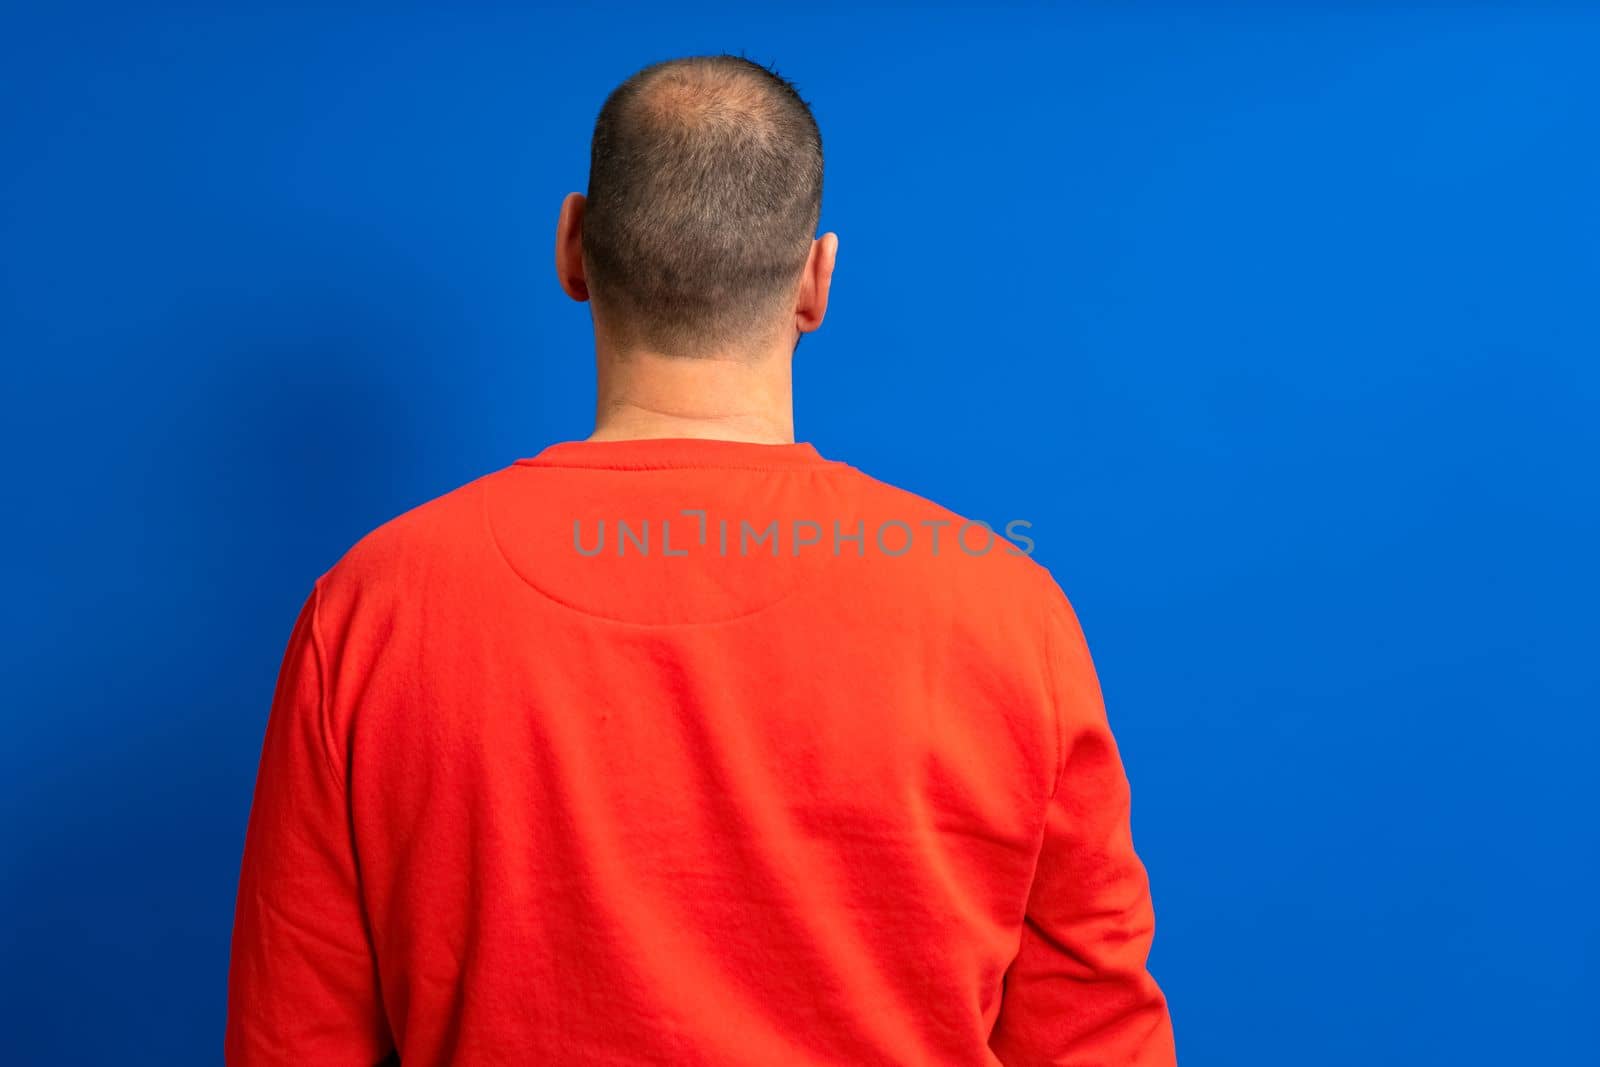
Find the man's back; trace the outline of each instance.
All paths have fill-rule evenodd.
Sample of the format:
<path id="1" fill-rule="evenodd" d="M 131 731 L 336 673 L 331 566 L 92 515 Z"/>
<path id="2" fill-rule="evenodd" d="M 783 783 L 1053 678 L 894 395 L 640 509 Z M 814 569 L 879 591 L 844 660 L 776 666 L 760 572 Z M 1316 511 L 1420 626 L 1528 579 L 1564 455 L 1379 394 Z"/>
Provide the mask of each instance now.
<path id="1" fill-rule="evenodd" d="M 294 630 L 269 725 L 241 880 L 230 993 L 229 1062 L 373 1063 L 394 1049 L 410 1064 L 1169 1064 L 1173 1055 L 1164 1001 L 1145 969 L 1152 920 L 1144 873 L 1128 836 L 1126 786 L 1077 619 L 1049 575 L 1006 539 L 798 444 L 672 439 L 564 442 L 430 502 L 372 532 L 319 580 Z"/>

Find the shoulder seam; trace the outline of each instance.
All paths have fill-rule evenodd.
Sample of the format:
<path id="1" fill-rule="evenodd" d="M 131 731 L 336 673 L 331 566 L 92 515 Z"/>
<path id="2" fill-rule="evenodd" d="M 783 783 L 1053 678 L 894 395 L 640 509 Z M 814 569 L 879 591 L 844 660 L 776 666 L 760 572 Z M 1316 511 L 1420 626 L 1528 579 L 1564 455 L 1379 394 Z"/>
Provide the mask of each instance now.
<path id="1" fill-rule="evenodd" d="M 1065 734 L 1062 721 L 1063 717 L 1056 677 L 1055 636 L 1054 620 L 1050 616 L 1050 602 L 1048 597 L 1045 602 L 1045 638 L 1046 676 L 1055 735 L 1054 778 L 1048 800 L 1053 802 L 1058 794 L 1064 774 L 1065 756 Z"/>
<path id="2" fill-rule="evenodd" d="M 327 661 L 326 653 L 319 627 L 322 576 L 313 583 L 312 598 L 312 610 L 310 628 L 317 669 L 317 727 L 324 759 L 335 781 L 341 790 L 345 787 L 344 776 L 334 756 L 335 746 L 333 742 L 326 697 Z"/>

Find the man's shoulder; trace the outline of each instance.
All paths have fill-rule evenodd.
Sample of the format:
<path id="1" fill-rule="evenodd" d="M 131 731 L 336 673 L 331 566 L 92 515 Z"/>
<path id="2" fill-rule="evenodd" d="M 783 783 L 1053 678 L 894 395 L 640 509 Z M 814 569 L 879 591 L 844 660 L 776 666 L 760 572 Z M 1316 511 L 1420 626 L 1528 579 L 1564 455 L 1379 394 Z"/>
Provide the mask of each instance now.
<path id="1" fill-rule="evenodd" d="M 906 570 L 915 572 L 919 581 L 956 584 L 984 590 L 986 599 L 1015 608 L 1048 606 L 1064 595 L 1051 572 L 1033 557 L 1032 525 L 1027 520 L 1007 516 L 979 517 L 964 513 L 920 493 L 851 466 L 850 475 L 859 488 L 866 515 L 865 553 L 887 555 Z"/>
<path id="2" fill-rule="evenodd" d="M 349 546 L 318 580 L 324 591 L 375 592 L 407 585 L 414 588 L 418 580 L 454 565 L 465 564 L 483 550 L 483 491 L 489 481 L 505 476 L 509 466 L 482 474 L 410 508 L 377 525 Z"/>

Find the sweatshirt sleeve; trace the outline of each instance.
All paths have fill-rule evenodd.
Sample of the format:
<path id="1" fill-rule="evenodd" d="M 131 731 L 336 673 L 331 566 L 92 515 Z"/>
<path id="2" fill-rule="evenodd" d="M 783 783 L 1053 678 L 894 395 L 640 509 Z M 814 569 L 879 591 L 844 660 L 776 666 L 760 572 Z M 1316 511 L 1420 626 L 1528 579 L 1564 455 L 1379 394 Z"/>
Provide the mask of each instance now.
<path id="1" fill-rule="evenodd" d="M 323 698 L 325 665 L 316 620 L 320 587 L 314 587 L 292 629 L 268 718 L 246 835 L 232 937 L 224 1058 L 230 1067 L 319 1064 L 369 1067 L 393 1051 L 379 996 L 375 961 L 358 888 L 358 871 L 343 780 L 329 740 Z"/>
<path id="2" fill-rule="evenodd" d="M 1057 781 L 1048 803 L 1041 849 L 1025 915 L 1020 948 L 1005 977 L 1000 1014 L 989 1044 L 1006 1067 L 1172 1067 L 1176 1061 L 1171 1024 L 1164 995 L 1146 967 L 1153 934 L 1153 911 L 1146 872 L 1131 842 L 1129 786 L 1106 716 L 1096 674 L 1077 619 L 1065 597 L 1055 588 L 1048 614 L 1047 643 L 1059 731 Z"/>

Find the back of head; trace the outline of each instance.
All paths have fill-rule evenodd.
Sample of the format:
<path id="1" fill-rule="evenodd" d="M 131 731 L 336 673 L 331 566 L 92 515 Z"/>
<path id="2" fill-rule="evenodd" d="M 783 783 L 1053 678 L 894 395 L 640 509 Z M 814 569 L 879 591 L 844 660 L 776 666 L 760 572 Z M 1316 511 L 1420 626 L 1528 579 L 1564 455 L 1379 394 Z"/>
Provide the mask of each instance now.
<path id="1" fill-rule="evenodd" d="M 603 105 L 594 130 L 582 237 L 586 276 L 599 313 L 614 336 L 669 356 L 722 350 L 776 328 L 786 300 L 794 295 L 819 219 L 823 168 L 820 132 L 810 110 L 789 82 L 747 59 L 724 55 L 677 59 L 649 66 L 618 86 Z"/>

